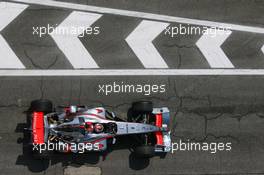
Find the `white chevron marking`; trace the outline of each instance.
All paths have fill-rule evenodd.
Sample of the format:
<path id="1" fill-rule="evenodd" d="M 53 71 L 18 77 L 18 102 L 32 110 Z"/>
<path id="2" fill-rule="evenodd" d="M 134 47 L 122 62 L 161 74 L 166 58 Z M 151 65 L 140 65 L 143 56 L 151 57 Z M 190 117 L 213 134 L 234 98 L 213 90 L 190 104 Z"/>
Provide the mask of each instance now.
<path id="1" fill-rule="evenodd" d="M 20 4 L 5 2 L 0 2 L 0 32 L 9 24 L 20 14 L 29 6 L 27 5 Z M 21 69 L 25 68 L 24 66 L 16 55 L 12 50 L 2 35 L 0 33 L 0 68 L 14 68 Z"/>
<path id="2" fill-rule="evenodd" d="M 187 18 L 172 16 L 157 14 L 143 12 L 137 11 L 132 11 L 120 9 L 116 9 L 104 7 L 95 6 L 72 3 L 50 0 L 12 0 L 10 1 L 18 2 L 34 4 L 49 6 L 56 7 L 71 9 L 85 11 L 99 13 L 111 14 L 116 15 L 120 15 L 132 17 L 141 18 L 152 20 L 165 21 L 175 23 L 180 23 L 196 25 L 200 25 L 204 26 L 221 28 L 233 30 L 243 31 L 247 32 L 260 33 L 264 34 L 264 28 L 258 27 L 249 26 L 233 24 L 227 23 L 210 21 L 206 20 L 202 20 Z"/>
<path id="3" fill-rule="evenodd" d="M 136 28 L 126 39 L 126 41 L 131 48 L 137 56 L 144 66 L 146 68 L 168 68 L 167 64 L 165 62 L 156 49 L 152 42 L 169 24 L 167 23 L 157 22 L 153 21 L 143 20 Z"/>
<path id="4" fill-rule="evenodd" d="M 218 31 L 213 32 L 213 29 L 207 29 L 207 30 L 197 42 L 196 44 L 205 57 L 209 64 L 212 68 L 234 68 L 233 64 L 230 61 L 225 54 L 221 48 L 221 46 L 224 42 L 231 34 L 233 32 L 229 31 L 226 31 L 214 29 Z"/>
<path id="5" fill-rule="evenodd" d="M 65 55 L 74 68 L 98 68 L 98 66 L 92 57 L 83 45 L 79 39 L 78 36 L 82 34 L 86 28 L 90 27 L 95 21 L 99 19 L 102 15 L 93 13 L 81 12 L 74 11 L 56 28 L 67 29 L 73 28 L 78 29 L 77 33 L 71 32 L 73 33 L 55 33 L 56 29 L 55 30 L 51 35 L 53 39 L 54 39 L 58 46 Z M 79 29 L 83 29 L 84 30 L 79 30 Z"/>

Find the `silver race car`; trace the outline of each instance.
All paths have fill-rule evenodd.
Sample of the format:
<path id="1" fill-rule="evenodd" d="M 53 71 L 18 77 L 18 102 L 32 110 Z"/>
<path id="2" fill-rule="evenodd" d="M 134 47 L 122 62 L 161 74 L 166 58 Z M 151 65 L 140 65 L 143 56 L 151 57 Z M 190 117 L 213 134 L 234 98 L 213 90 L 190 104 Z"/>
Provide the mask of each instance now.
<path id="1" fill-rule="evenodd" d="M 34 154 L 41 158 L 45 157 L 54 151 L 80 153 L 88 151 L 105 151 L 110 141 L 110 145 L 115 143 L 119 136 L 134 136 L 135 140 L 133 143 L 136 143 L 133 149 L 136 155 L 140 157 L 153 157 L 157 152 L 164 153 L 171 151 L 171 141 L 169 124 L 170 120 L 169 110 L 167 107 L 157 108 L 153 108 L 152 102 L 144 101 L 134 102 L 129 110 L 129 114 L 126 120 L 117 117 L 114 113 L 109 111 L 102 107 L 88 108 L 85 106 L 61 106 L 54 109 L 51 101 L 47 100 L 36 100 L 31 102 L 31 122 L 29 130 L 31 133 L 31 143 Z"/>

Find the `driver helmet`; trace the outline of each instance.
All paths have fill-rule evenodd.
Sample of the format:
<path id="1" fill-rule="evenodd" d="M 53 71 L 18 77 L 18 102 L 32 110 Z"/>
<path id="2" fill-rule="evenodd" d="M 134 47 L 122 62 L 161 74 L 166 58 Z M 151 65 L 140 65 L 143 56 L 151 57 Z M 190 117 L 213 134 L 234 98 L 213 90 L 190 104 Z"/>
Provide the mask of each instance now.
<path id="1" fill-rule="evenodd" d="M 103 132 L 104 128 L 103 124 L 98 123 L 94 125 L 96 126 L 94 127 L 95 131 L 95 132 L 99 133 Z"/>

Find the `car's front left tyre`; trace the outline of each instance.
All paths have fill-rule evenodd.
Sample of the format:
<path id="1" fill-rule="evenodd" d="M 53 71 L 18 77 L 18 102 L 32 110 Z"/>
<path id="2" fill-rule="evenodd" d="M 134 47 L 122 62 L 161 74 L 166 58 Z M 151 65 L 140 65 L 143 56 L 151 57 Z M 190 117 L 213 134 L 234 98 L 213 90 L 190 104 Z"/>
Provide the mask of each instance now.
<path id="1" fill-rule="evenodd" d="M 150 101 L 137 101 L 139 102 L 135 102 L 132 104 L 132 108 L 133 112 L 143 114 L 147 114 L 152 113 L 153 109 L 153 103 Z"/>

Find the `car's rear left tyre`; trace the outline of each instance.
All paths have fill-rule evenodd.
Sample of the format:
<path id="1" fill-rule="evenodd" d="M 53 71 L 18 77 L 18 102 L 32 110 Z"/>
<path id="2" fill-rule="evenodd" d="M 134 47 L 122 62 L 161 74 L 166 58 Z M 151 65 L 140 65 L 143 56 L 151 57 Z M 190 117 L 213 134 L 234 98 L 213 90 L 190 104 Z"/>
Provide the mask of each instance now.
<path id="1" fill-rule="evenodd" d="M 53 108 L 53 105 L 51 101 L 49 100 L 43 99 L 39 99 L 41 100 L 35 100 L 31 102 L 31 109 L 32 111 L 41 112 L 48 113 L 52 112 Z"/>
<path id="2" fill-rule="evenodd" d="M 33 158 L 36 159 L 41 159 L 39 160 L 44 159 L 50 159 L 50 158 L 52 154 L 52 152 L 47 150 L 43 150 L 41 153 L 37 151 L 33 151 Z"/>
<path id="3" fill-rule="evenodd" d="M 143 145 L 145 146 L 139 146 L 134 149 L 134 151 L 137 157 L 144 158 L 150 158 L 154 156 L 155 154 L 155 147 L 153 146 Z"/>
<path id="4" fill-rule="evenodd" d="M 149 101 L 137 101 L 139 102 L 135 102 L 132 104 L 132 108 L 133 112 L 146 114 L 151 113 L 152 113 L 153 109 L 153 103 Z"/>

